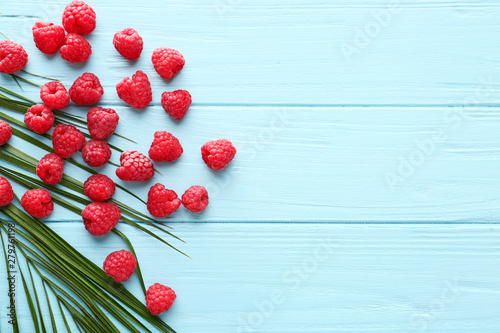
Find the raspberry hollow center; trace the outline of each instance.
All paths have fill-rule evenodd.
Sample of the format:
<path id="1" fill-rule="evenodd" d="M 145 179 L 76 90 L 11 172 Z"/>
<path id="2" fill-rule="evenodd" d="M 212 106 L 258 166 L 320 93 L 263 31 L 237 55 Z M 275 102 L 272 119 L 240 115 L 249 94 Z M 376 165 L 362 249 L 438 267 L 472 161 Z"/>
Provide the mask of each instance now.
<path id="1" fill-rule="evenodd" d="M 201 203 L 202 201 L 203 205 L 208 205 L 208 194 L 206 193 L 204 193 L 201 198 Z"/>

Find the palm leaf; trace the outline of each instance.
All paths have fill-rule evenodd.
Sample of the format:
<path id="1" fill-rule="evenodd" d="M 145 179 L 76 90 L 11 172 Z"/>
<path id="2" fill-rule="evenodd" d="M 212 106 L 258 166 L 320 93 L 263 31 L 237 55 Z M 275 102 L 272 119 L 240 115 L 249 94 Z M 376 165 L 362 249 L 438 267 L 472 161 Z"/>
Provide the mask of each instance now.
<path id="1" fill-rule="evenodd" d="M 127 244 L 131 253 L 133 254 L 137 261 L 136 273 L 139 279 L 144 295 L 146 295 L 146 289 L 143 278 L 139 263 L 139 260 L 137 259 L 137 255 L 133 246 L 129 239 L 128 239 L 124 233 L 115 228 L 112 231 L 123 239 Z"/>
<path id="2" fill-rule="evenodd" d="M 135 332 L 137 326 L 149 331 L 135 315 L 138 315 L 163 332 L 175 332 L 157 317 L 150 314 L 143 303 L 122 286 L 106 275 L 103 270 L 94 264 L 75 249 L 62 238 L 40 221 L 29 216 L 12 204 L 1 208 L 2 211 L 18 225 L 17 236 L 17 246 L 22 249 L 29 261 L 33 263 L 71 291 L 76 302 L 80 302 L 93 309 L 90 313 L 92 318 L 99 323 L 108 324 L 104 318 L 98 315 L 99 311 L 96 307 L 101 307 L 131 331 Z M 68 302 L 62 301 L 80 326 L 92 329 L 99 327 L 84 319 L 90 317 L 78 314 L 83 310 L 78 310 Z M 58 284 L 54 282 L 49 284 L 54 287 Z M 4 220 L 0 219 L 0 223 L 7 224 Z M 23 239 L 27 241 L 31 246 L 26 245 Z M 51 280 L 45 277 L 44 281 Z"/>
<path id="3" fill-rule="evenodd" d="M 0 90 L 12 96 L 19 98 L 24 101 L 12 99 L 0 93 L 0 106 L 19 113 L 25 113 L 27 109 L 35 104 L 42 103 L 34 101 L 12 91 L 0 86 Z M 57 120 L 61 121 L 61 118 L 68 120 L 68 123 L 75 126 L 78 124 L 82 125 L 86 125 L 86 123 L 81 116 L 74 115 L 64 112 L 60 110 L 53 109 L 53 112 Z M 113 133 L 113 135 L 137 144 L 137 142 L 118 133 Z"/>

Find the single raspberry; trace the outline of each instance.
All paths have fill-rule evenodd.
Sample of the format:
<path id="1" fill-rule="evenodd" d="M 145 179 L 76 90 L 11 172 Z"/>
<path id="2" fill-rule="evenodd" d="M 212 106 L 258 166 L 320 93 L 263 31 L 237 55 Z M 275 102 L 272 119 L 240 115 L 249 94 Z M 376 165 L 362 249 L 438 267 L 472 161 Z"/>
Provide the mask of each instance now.
<path id="1" fill-rule="evenodd" d="M 95 139 L 104 139 L 112 135 L 115 130 L 117 126 L 119 121 L 119 117 L 115 110 L 109 108 L 93 107 L 87 114 L 87 126 L 89 130 L 90 135 Z"/>
<path id="2" fill-rule="evenodd" d="M 0 42 L 0 72 L 8 74 L 12 74 L 24 68 L 28 61 L 28 55 L 22 46 L 9 40 L 4 40 Z"/>
<path id="3" fill-rule="evenodd" d="M 24 121 L 28 128 L 37 133 L 42 134 L 47 132 L 53 127 L 55 118 L 51 109 L 45 105 L 41 104 L 36 104 L 29 108 L 25 114 Z"/>
<path id="4" fill-rule="evenodd" d="M 96 25 L 96 14 L 94 10 L 88 5 L 82 1 L 74 1 L 67 5 L 63 13 L 62 18 L 62 22 L 65 30 L 69 33 L 76 33 L 82 35 L 91 33 L 95 29 Z"/>
<path id="5" fill-rule="evenodd" d="M 146 293 L 146 305 L 149 311 L 154 315 L 158 315 L 163 312 L 167 311 L 172 305 L 176 299 L 176 295 L 174 291 L 170 288 L 159 283 L 155 283 L 155 284 L 149 287 Z"/>
<path id="6" fill-rule="evenodd" d="M 114 194 L 116 185 L 108 176 L 101 174 L 96 174 L 89 177 L 84 183 L 83 189 L 86 196 L 93 201 L 100 202 L 110 199 Z"/>
<path id="7" fill-rule="evenodd" d="M 181 201 L 174 190 L 166 189 L 164 185 L 157 183 L 150 188 L 148 195 L 147 208 L 151 215 L 157 218 L 163 218 L 168 216 L 175 212 L 181 205 Z"/>
<path id="8" fill-rule="evenodd" d="M 121 214 L 120 208 L 116 205 L 112 203 L 102 202 L 93 202 L 86 206 L 86 207 L 82 212 L 83 221 L 85 227 L 89 233 L 95 236 L 101 236 L 106 234 L 114 228 L 120 220 Z"/>
<path id="9" fill-rule="evenodd" d="M 104 92 L 104 91 L 97 76 L 92 73 L 85 73 L 78 78 L 77 78 L 69 90 L 69 94 L 73 102 L 79 105 L 88 105 L 96 103 L 99 101 Z"/>
<path id="10" fill-rule="evenodd" d="M 144 108 L 149 105 L 152 100 L 152 92 L 150 83 L 146 74 L 139 70 L 131 78 L 127 77 L 117 84 L 116 87 L 119 98 L 129 105 L 135 108 L 139 109 Z"/>
<path id="11" fill-rule="evenodd" d="M 171 134 L 165 131 L 157 131 L 154 135 L 154 140 L 149 151 L 149 157 L 153 160 L 157 162 L 165 161 L 170 162 L 175 160 L 180 157 L 183 152 L 183 149 L 178 139 Z"/>
<path id="12" fill-rule="evenodd" d="M 185 59 L 179 51 L 165 47 L 161 47 L 154 50 L 152 56 L 152 61 L 155 69 L 159 75 L 163 78 L 168 80 L 173 78 L 185 65 Z"/>
<path id="13" fill-rule="evenodd" d="M 6 206 L 12 202 L 14 198 L 14 193 L 11 185 L 9 181 L 5 178 L 1 176 L 0 177 L 0 207 Z"/>
<path id="14" fill-rule="evenodd" d="M 110 253 L 106 258 L 103 264 L 103 269 L 107 275 L 111 277 L 118 283 L 124 282 L 130 278 L 136 269 L 137 263 L 135 256 L 130 252 L 126 250 L 121 250 Z"/>
<path id="15" fill-rule="evenodd" d="M 178 120 L 182 119 L 185 115 L 191 104 L 191 96 L 189 92 L 185 90 L 177 90 L 172 92 L 164 92 L 162 95 L 161 102 L 162 106 L 168 115 L 169 115 L 173 118 Z"/>
<path id="16" fill-rule="evenodd" d="M 24 210 L 31 216 L 39 218 L 43 218 L 49 216 L 52 212 L 54 208 L 54 205 L 51 199 L 50 193 L 46 190 L 42 189 L 33 189 L 28 191 L 21 197 L 21 204 Z"/>
<path id="17" fill-rule="evenodd" d="M 32 27 L 33 37 L 36 46 L 42 53 L 51 55 L 56 53 L 62 45 L 65 39 L 65 32 L 63 27 L 52 23 L 44 22 L 36 22 L 34 26 Z"/>
<path id="18" fill-rule="evenodd" d="M 139 58 L 141 54 L 143 47 L 143 40 L 136 30 L 130 28 L 126 28 L 121 31 L 117 32 L 114 36 L 113 40 L 113 44 L 118 52 L 127 60 L 135 60 Z"/>
<path id="19" fill-rule="evenodd" d="M 56 154 L 63 158 L 69 158 L 75 153 L 82 148 L 85 142 L 85 138 L 83 134 L 75 127 L 71 125 L 64 124 L 60 124 L 55 127 L 52 136 L 53 147 Z"/>
<path id="20" fill-rule="evenodd" d="M 121 180 L 126 181 L 146 181 L 154 176 L 154 167 L 150 159 L 141 153 L 137 151 L 131 150 L 127 150 L 122 153 L 120 157 L 121 167 L 117 168 L 116 174 Z"/>
<path id="21" fill-rule="evenodd" d="M 70 102 L 70 98 L 69 94 L 63 84 L 57 81 L 52 81 L 45 84 L 41 87 L 40 93 L 40 97 L 45 105 L 53 109 L 63 109 L 68 106 L 69 102 Z"/>
<path id="22" fill-rule="evenodd" d="M 36 168 L 36 172 L 39 178 L 45 183 L 50 185 L 54 185 L 60 182 L 62 178 L 64 170 L 64 163 L 63 159 L 54 153 L 51 153 L 44 156 L 38 163 Z"/>
<path id="23" fill-rule="evenodd" d="M 234 157 L 236 153 L 236 149 L 229 140 L 223 139 L 221 140 L 211 141 L 204 144 L 201 148 L 202 157 L 207 166 L 214 171 L 218 171 L 223 169 L 231 162 Z"/>
<path id="24" fill-rule="evenodd" d="M 207 206 L 209 202 L 208 192 L 203 186 L 195 185 L 186 190 L 182 197 L 182 203 L 186 209 L 192 212 L 197 213 L 201 213 Z"/>
<path id="25" fill-rule="evenodd" d="M 12 136 L 12 129 L 10 125 L 6 122 L 2 120 L 0 120 L 0 146 L 4 145 L 5 144 L 9 141 Z"/>
<path id="26" fill-rule="evenodd" d="M 110 148 L 107 143 L 103 140 L 98 140 L 92 139 L 83 145 L 82 152 L 82 156 L 85 163 L 92 167 L 98 167 L 102 166 L 108 162 L 110 158 L 112 153 Z"/>
<path id="27" fill-rule="evenodd" d="M 71 63 L 81 63 L 87 61 L 92 53 L 92 49 L 90 43 L 83 37 L 79 35 L 73 33 L 69 33 L 65 38 L 64 42 L 60 49 L 60 54 L 63 59 Z"/>

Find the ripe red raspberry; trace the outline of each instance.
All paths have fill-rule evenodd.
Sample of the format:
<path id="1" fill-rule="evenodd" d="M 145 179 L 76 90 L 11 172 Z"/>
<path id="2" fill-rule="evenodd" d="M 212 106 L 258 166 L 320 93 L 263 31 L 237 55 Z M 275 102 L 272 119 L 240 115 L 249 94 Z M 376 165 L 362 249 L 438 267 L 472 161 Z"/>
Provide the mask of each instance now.
<path id="1" fill-rule="evenodd" d="M 21 197 L 21 204 L 24 210 L 30 215 L 34 217 L 41 218 L 47 217 L 53 212 L 54 206 L 49 192 L 43 189 L 33 189 L 28 191 Z"/>
<path id="2" fill-rule="evenodd" d="M 130 28 L 126 28 L 121 31 L 117 32 L 114 36 L 113 40 L 113 44 L 118 52 L 127 60 L 135 60 L 139 58 L 141 54 L 143 47 L 143 40 L 136 30 Z"/>
<path id="3" fill-rule="evenodd" d="M 152 61 L 155 69 L 159 75 L 163 78 L 168 80 L 173 78 L 183 67 L 185 64 L 185 59 L 179 51 L 165 47 L 161 47 L 154 50 L 152 56 Z"/>
<path id="4" fill-rule="evenodd" d="M 55 118 L 51 109 L 45 105 L 41 104 L 36 104 L 29 108 L 25 114 L 24 121 L 28 128 L 37 133 L 42 134 L 47 132 L 53 127 Z"/>
<path id="5" fill-rule="evenodd" d="M 173 190 L 166 189 L 164 185 L 157 183 L 150 188 L 148 195 L 147 208 L 151 215 L 157 218 L 163 218 L 168 216 L 175 212 L 181 205 L 181 201 Z"/>
<path id="6" fill-rule="evenodd" d="M 52 23 L 44 22 L 36 22 L 34 26 L 32 27 L 33 37 L 36 46 L 42 53 L 51 55 L 56 53 L 62 45 L 65 39 L 65 32 L 63 27 Z"/>
<path id="7" fill-rule="evenodd" d="M 107 143 L 103 140 L 98 140 L 92 139 L 83 145 L 82 152 L 82 156 L 85 163 L 92 167 L 98 167 L 102 166 L 108 162 L 110 158 L 112 153 L 110 148 Z"/>
<path id="8" fill-rule="evenodd" d="M 168 115 L 169 115 L 173 118 L 178 120 L 182 119 L 185 115 L 191 104 L 191 96 L 189 92 L 185 90 L 177 90 L 172 92 L 164 92 L 162 95 L 161 102 L 162 106 Z"/>
<path id="9" fill-rule="evenodd" d="M 1 176 L 0 177 L 0 207 L 6 206 L 12 202 L 14 198 L 14 193 L 11 185 L 9 181 L 5 178 Z"/>
<path id="10" fill-rule="evenodd" d="M 85 73 L 78 78 L 77 78 L 69 90 L 69 94 L 73 102 L 79 105 L 88 105 L 96 103 L 99 101 L 104 92 L 104 91 L 97 76 L 92 73 Z"/>
<path id="11" fill-rule="evenodd" d="M 93 201 L 100 202 L 110 199 L 113 195 L 115 191 L 115 183 L 108 176 L 101 174 L 96 174 L 89 177 L 84 183 L 83 189 L 86 196 Z"/>
<path id="12" fill-rule="evenodd" d="M 116 87 L 119 98 L 129 105 L 135 108 L 139 109 L 144 108 L 149 105 L 152 100 L 152 92 L 150 83 L 146 74 L 139 70 L 131 78 L 127 77 L 117 84 Z"/>
<path id="13" fill-rule="evenodd" d="M 135 256 L 130 252 L 126 250 L 121 250 L 110 253 L 106 258 L 103 264 L 103 269 L 107 275 L 111 277 L 118 283 L 124 282 L 130 278 L 136 269 L 137 263 Z"/>
<path id="14" fill-rule="evenodd" d="M 117 126 L 119 121 L 119 117 L 115 110 L 109 108 L 93 107 L 87 114 L 87 126 L 89 130 L 90 135 L 95 139 L 104 139 L 112 135 L 115 130 Z"/>
<path id="15" fill-rule="evenodd" d="M 10 125 L 6 122 L 2 120 L 0 120 L 0 146 L 4 145 L 5 144 L 9 141 L 12 136 L 12 129 Z"/>
<path id="16" fill-rule="evenodd" d="M 101 236 L 106 234 L 114 228 L 120 220 L 121 214 L 120 208 L 116 205 L 112 203 L 102 202 L 93 202 L 86 206 L 86 207 L 82 212 L 82 216 L 85 227 L 89 233 L 95 236 Z"/>
<path id="17" fill-rule="evenodd" d="M 127 150 L 122 153 L 120 158 L 121 166 L 116 170 L 116 174 L 121 180 L 126 181 L 146 181 L 150 179 L 154 176 L 154 167 L 150 159 L 141 153 L 137 151 L 131 150 Z"/>
<path id="18" fill-rule="evenodd" d="M 207 166 L 214 171 L 218 171 L 223 169 L 231 162 L 234 157 L 236 153 L 236 149 L 229 140 L 223 139 L 221 140 L 211 141 L 204 144 L 201 148 L 202 157 Z"/>
<path id="19" fill-rule="evenodd" d="M 207 206 L 209 202 L 208 193 L 206 189 L 203 186 L 195 185 L 186 190 L 182 197 L 182 203 L 186 209 L 192 212 L 197 213 L 201 213 Z"/>
<path id="20" fill-rule="evenodd" d="M 64 163 L 63 159 L 54 153 L 51 153 L 44 156 L 38 163 L 36 168 L 36 172 L 39 178 L 45 183 L 50 185 L 54 185 L 60 182 L 62 178 L 64 170 Z"/>
<path id="21" fill-rule="evenodd" d="M 153 160 L 157 162 L 165 161 L 170 162 L 175 160 L 180 157 L 183 152 L 183 149 L 178 139 L 171 134 L 165 131 L 157 131 L 154 135 L 154 140 L 149 151 L 149 157 Z"/>
<path id="22" fill-rule="evenodd" d="M 28 55 L 22 46 L 9 40 L 0 41 L 0 73 L 12 74 L 24 68 L 28 61 Z"/>
<path id="23" fill-rule="evenodd" d="M 63 109 L 68 106 L 69 102 L 70 102 L 70 98 L 69 94 L 63 84 L 57 81 L 52 81 L 45 84 L 41 87 L 40 93 L 40 97 L 45 105 L 53 109 Z"/>
<path id="24" fill-rule="evenodd" d="M 52 136 L 53 147 L 56 154 L 63 158 L 69 158 L 75 153 L 82 148 L 85 142 L 85 138 L 83 134 L 75 127 L 71 125 L 64 124 L 60 124 L 55 127 Z"/>
<path id="25" fill-rule="evenodd" d="M 176 295 L 174 291 L 170 288 L 159 283 L 155 283 L 155 284 L 149 287 L 146 293 L 146 305 L 149 311 L 154 315 L 158 315 L 163 312 L 167 311 L 172 305 L 176 299 Z"/>
<path id="26" fill-rule="evenodd" d="M 82 35 L 91 33 L 95 29 L 96 25 L 96 14 L 94 10 L 88 5 L 82 1 L 74 1 L 67 5 L 63 13 L 62 18 L 62 22 L 65 30 L 69 33 L 76 33 Z"/>
<path id="27" fill-rule="evenodd" d="M 71 33 L 66 36 L 63 44 L 60 49 L 60 54 L 63 59 L 71 63 L 81 63 L 87 61 L 92 53 L 92 49 L 90 43 L 83 37 L 73 33 Z"/>

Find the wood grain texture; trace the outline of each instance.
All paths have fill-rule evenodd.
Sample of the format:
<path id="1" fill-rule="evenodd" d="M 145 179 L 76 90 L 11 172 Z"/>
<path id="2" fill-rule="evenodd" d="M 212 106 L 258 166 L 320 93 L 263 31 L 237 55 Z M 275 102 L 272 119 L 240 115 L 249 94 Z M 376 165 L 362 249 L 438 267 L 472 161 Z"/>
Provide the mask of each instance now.
<path id="1" fill-rule="evenodd" d="M 496 90 L 488 97 L 481 100 L 482 104 L 499 103 L 498 79 L 500 72 L 496 55 L 500 53 L 500 46 L 493 37 L 500 35 L 500 3 L 492 1 L 451 1 L 433 0 L 422 3 L 409 0 L 316 1 L 245 1 L 237 0 L 189 1 L 175 0 L 140 2 L 133 0 L 119 1 L 91 1 L 98 15 L 98 27 L 89 37 L 95 53 L 85 66 L 65 64 L 61 65 L 66 70 L 58 77 L 64 81 L 74 81 L 79 69 L 94 72 L 106 78 L 103 85 L 108 92 L 114 90 L 114 85 L 137 69 L 151 69 L 150 56 L 154 48 L 166 45 L 180 50 L 187 58 L 187 67 L 169 85 L 173 88 L 190 88 L 196 104 L 274 104 L 381 105 L 462 104 L 465 98 L 474 94 L 481 80 L 493 81 Z M 20 0 L 2 4 L 2 32 L 33 49 L 31 26 L 38 20 L 58 22 L 67 0 Z M 111 44 L 113 33 L 127 26 L 134 26 L 143 36 L 145 41 L 144 56 L 132 65 L 118 56 Z M 37 60 L 30 63 L 27 69 L 42 74 L 53 74 L 51 57 L 43 57 L 31 52 Z M 346 57 L 343 50 L 347 45 L 355 49 L 353 55 Z M 152 76 L 152 82 L 156 88 L 164 82 L 158 76 Z M 114 94 L 105 94 L 104 102 L 115 101 Z"/>
<path id="2" fill-rule="evenodd" d="M 176 232 L 188 242 L 184 248 L 194 259 L 188 259 L 152 242 L 146 237 L 120 225 L 120 229 L 130 234 L 141 262 L 146 285 L 159 281 L 166 283 L 176 290 L 178 298 L 171 311 L 161 316 L 179 332 L 235 332 L 373 332 L 388 333 L 445 332 L 449 333 L 466 332 L 495 333 L 500 326 L 498 266 L 500 262 L 500 229 L 496 226 L 474 225 L 465 226 L 427 225 L 338 225 L 313 224 L 189 224 L 176 225 Z M 124 247 L 123 241 L 113 235 L 97 239 L 85 233 L 80 223 L 51 223 L 52 227 L 65 237 L 71 239 L 77 248 L 99 265 L 107 253 Z M 142 295 L 134 275 L 125 285 L 137 295 Z M 27 325 L 29 313 L 23 313 L 23 332 L 29 332 Z M 0 283 L 0 293 L 4 295 L 5 285 Z M 1 320 L 3 333 L 5 321 Z"/>
<path id="3" fill-rule="evenodd" d="M 174 287 L 179 297 L 171 311 L 161 317 L 180 332 L 398 332 L 496 333 L 500 331 L 498 224 L 499 219 L 500 115 L 499 63 L 500 3 L 486 0 L 433 0 L 422 2 L 408 0 L 310 1 L 221 0 L 89 1 L 98 14 L 98 28 L 88 37 L 94 52 L 87 64 L 71 65 L 58 57 L 41 55 L 32 42 L 31 27 L 37 20 L 58 22 L 67 0 L 18 0 L 0 4 L 0 31 L 24 46 L 30 55 L 28 71 L 56 77 L 69 87 L 82 72 L 95 72 L 106 90 L 100 105 L 114 107 L 121 116 L 118 132 L 139 141 L 137 146 L 113 137 L 110 143 L 147 152 L 155 130 L 168 130 L 178 137 L 186 151 L 178 162 L 157 167 L 164 173 L 145 184 L 127 184 L 144 198 L 150 185 L 160 181 L 181 194 L 189 185 L 200 184 L 208 187 L 212 203 L 202 215 L 189 214 L 183 208 L 167 220 L 177 229 L 173 232 L 187 241 L 186 245 L 176 243 L 194 259 L 187 259 L 120 224 L 135 245 L 148 284 L 162 282 Z M 58 208 L 50 217 L 50 225 L 99 265 L 109 252 L 125 247 L 117 237 L 94 238 L 85 232 L 78 216 Z M 140 69 L 147 73 L 153 85 L 153 104 L 141 113 L 130 109 L 116 95 L 115 84 Z M 214 175 L 201 161 L 199 149 L 204 142 L 222 137 L 233 140 L 239 152 L 227 170 Z M 182 51 L 188 62 L 177 78 L 167 82 L 157 76 L 149 59 L 154 48 L 165 45 Z M 118 55 L 111 44 L 113 33 L 128 26 L 138 29 L 145 41 L 144 55 L 136 62 L 127 62 Z M 163 90 L 188 89 L 193 96 L 193 104 L 183 122 L 174 122 L 164 114 L 159 102 Z M 11 142 L 39 159 L 43 154 L 15 138 Z M 25 332 L 30 332 L 28 311 L 18 312 Z M 21 93 L 11 79 L 0 75 L 0 84 Z M 145 206 L 117 193 L 116 197 L 145 212 Z M 136 276 L 125 285 L 140 297 L 140 290 Z M 38 88 L 24 85 L 24 94 L 38 100 Z M 68 165 L 67 171 L 83 181 L 88 176 Z M 68 112 L 85 116 L 86 108 L 69 107 Z M 112 165 L 99 170 L 115 178 Z M 11 332 L 2 318 L 0 330 Z M 0 308 L 5 308 L 6 297 L 0 297 Z M 0 283 L 0 294 L 6 294 L 5 284 Z M 111 160 L 118 162 L 116 151 Z"/>
<path id="4" fill-rule="evenodd" d="M 193 106 L 180 124 L 173 123 L 160 107 L 151 107 L 141 114 L 120 106 L 116 108 L 121 118 L 118 131 L 138 141 L 138 146 L 118 138 L 110 141 L 116 145 L 147 152 L 155 130 L 167 130 L 177 136 L 183 145 L 184 153 L 176 163 L 157 163 L 157 168 L 162 172 L 145 184 L 126 184 L 117 178 L 112 165 L 99 169 L 146 200 L 149 186 L 159 181 L 180 194 L 192 184 L 206 185 L 212 202 L 203 214 L 192 214 L 182 208 L 169 218 L 169 222 L 202 221 L 246 221 L 357 222 L 362 221 L 400 222 L 439 221 L 460 222 L 497 222 L 500 216 L 500 179 L 497 171 L 500 167 L 498 126 L 500 119 L 500 108 L 469 109 L 462 119 L 461 109 L 447 108 L 370 108 L 352 107 L 336 108 L 272 107 L 209 107 Z M 216 174 L 208 169 L 201 159 L 200 148 L 204 142 L 218 138 L 218 134 L 231 139 L 239 150 L 230 167 Z M 55 221 L 75 220 L 79 217 L 62 210 L 56 210 L 48 219 Z M 46 152 L 31 149 L 15 137 L 11 144 L 28 149 L 33 156 L 40 159 Z M 145 205 L 118 193 L 117 198 L 146 212 Z M 67 163 L 67 171 L 83 181 L 89 176 Z M 119 164 L 119 154 L 115 151 L 111 161 Z M 85 114 L 80 110 L 74 110 L 74 114 Z M 75 158 L 82 163 L 81 153 Z"/>

